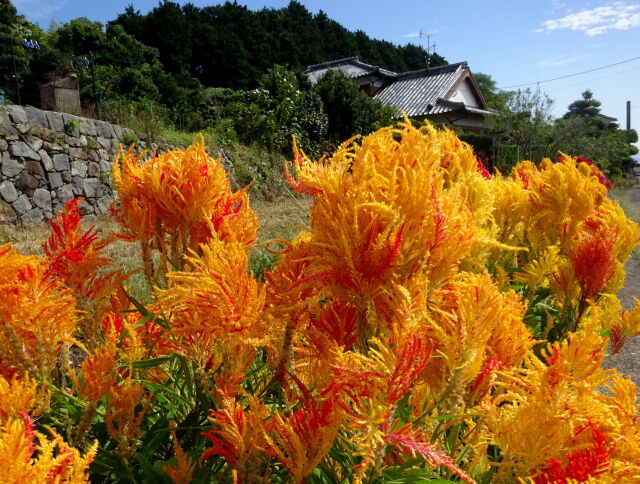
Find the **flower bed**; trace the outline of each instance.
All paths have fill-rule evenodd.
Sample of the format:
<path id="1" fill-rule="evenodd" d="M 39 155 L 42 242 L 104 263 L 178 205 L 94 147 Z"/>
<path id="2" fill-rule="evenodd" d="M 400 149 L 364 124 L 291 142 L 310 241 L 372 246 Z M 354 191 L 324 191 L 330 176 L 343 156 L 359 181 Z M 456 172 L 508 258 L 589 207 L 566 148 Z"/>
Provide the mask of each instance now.
<path id="1" fill-rule="evenodd" d="M 623 263 L 640 239 L 639 229 L 608 196 L 603 176 L 595 165 L 563 155 L 560 162 L 519 163 L 509 175 L 491 175 L 454 133 L 404 124 L 343 144 L 331 158 L 313 162 L 294 146 L 295 160 L 286 167 L 287 180 L 297 192 L 313 195 L 310 223 L 294 240 L 275 240 L 267 246 L 281 257 L 260 281 L 247 272 L 247 256 L 257 238 L 257 220 L 245 191 L 233 192 L 218 161 L 208 157 L 201 137 L 187 150 L 169 152 L 144 163 L 135 153 L 119 153 L 112 176 L 119 195 L 110 209 L 120 228 L 116 235 L 141 251 L 144 274 L 155 287 L 153 302 L 145 305 L 129 296 L 126 286 L 129 273 L 114 266 L 105 254 L 109 241 L 81 228 L 77 199 L 53 222 L 44 257 L 18 255 L 10 245 L 0 247 L 0 315 L 0 459 L 10 482 L 265 482 L 460 482 L 633 482 L 640 479 L 640 442 L 634 384 L 614 371 L 601 369 L 608 347 L 615 351 L 640 330 L 640 307 L 623 313 L 615 295 L 624 282 Z"/>

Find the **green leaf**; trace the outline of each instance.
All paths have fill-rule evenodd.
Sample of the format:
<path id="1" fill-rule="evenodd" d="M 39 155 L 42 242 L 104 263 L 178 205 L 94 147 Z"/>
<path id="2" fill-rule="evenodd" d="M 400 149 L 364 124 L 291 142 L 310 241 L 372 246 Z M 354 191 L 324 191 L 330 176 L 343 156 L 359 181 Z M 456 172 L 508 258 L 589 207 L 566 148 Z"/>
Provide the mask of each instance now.
<path id="1" fill-rule="evenodd" d="M 134 459 L 139 463 L 145 477 L 143 482 L 156 483 L 170 483 L 171 481 L 167 475 L 162 472 L 159 472 L 143 454 L 137 453 Z"/>
<path id="2" fill-rule="evenodd" d="M 166 357 L 161 357 L 150 359 L 137 361 L 132 363 L 131 364 L 132 367 L 137 369 L 146 368 L 151 368 L 159 366 L 173 359 L 173 356 L 168 356 Z M 129 364 L 124 364 L 120 367 L 128 367 Z"/>

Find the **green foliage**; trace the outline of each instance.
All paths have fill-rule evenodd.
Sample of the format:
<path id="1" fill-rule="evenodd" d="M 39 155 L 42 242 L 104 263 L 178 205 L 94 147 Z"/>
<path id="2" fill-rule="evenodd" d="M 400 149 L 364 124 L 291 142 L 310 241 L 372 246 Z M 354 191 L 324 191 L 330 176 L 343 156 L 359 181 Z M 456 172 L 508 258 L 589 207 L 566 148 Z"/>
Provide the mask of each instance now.
<path id="1" fill-rule="evenodd" d="M 609 170 L 611 175 L 621 179 L 627 174 L 635 163 L 631 156 L 638 152 L 637 148 L 632 144 L 638 140 L 636 130 L 618 130 L 618 125 L 607 120 L 600 113 L 600 102 L 594 98 L 591 90 L 586 90 L 582 95 L 582 99 L 575 101 L 569 105 L 567 113 L 555 122 L 555 145 L 559 150 L 575 156 L 580 156 L 594 160 L 603 170 Z"/>
<path id="2" fill-rule="evenodd" d="M 285 159 L 283 155 L 271 152 L 260 146 L 255 144 L 249 147 L 240 144 L 230 146 L 225 150 L 231 161 L 231 171 L 230 175 L 235 189 L 244 187 L 252 183 L 250 190 L 252 194 L 257 195 L 264 199 L 271 200 L 282 194 L 284 183 L 282 172 Z"/>
<path id="3" fill-rule="evenodd" d="M 39 52 L 25 47 L 21 43 L 25 38 L 37 41 L 41 45 L 46 45 L 45 34 L 39 27 L 31 23 L 23 15 L 18 15 L 16 10 L 9 0 L 0 0 L 0 89 L 5 92 L 7 97 L 17 101 L 18 95 L 16 84 L 20 85 L 20 96 L 23 102 L 30 102 L 34 104 L 39 100 L 39 93 L 37 89 L 37 85 L 33 85 L 30 70 L 30 63 L 33 56 L 37 57 Z M 14 65 L 17 78 L 14 77 Z"/>
<path id="4" fill-rule="evenodd" d="M 195 77 L 206 86 L 216 86 L 237 89 L 252 89 L 258 86 L 262 74 L 274 65 L 283 65 L 292 70 L 299 71 L 314 63 L 357 55 L 364 61 L 393 70 L 402 71 L 424 68 L 427 54 L 423 47 L 411 44 L 401 47 L 386 41 L 371 39 L 363 31 L 351 32 L 327 16 L 323 11 L 313 14 L 300 2 L 292 1 L 284 8 L 252 11 L 246 6 L 231 2 L 199 8 L 191 4 L 180 6 L 177 2 L 165 1 L 143 16 L 131 6 L 108 25 L 118 25 L 141 42 L 158 50 L 161 61 L 167 72 L 174 74 L 183 71 Z M 434 53 L 429 60 L 432 66 L 445 64 L 444 59 Z"/>
<path id="5" fill-rule="evenodd" d="M 593 118 L 600 114 L 600 110 L 601 102 L 595 99 L 591 90 L 588 89 L 582 93 L 582 99 L 574 101 L 568 106 L 568 110 L 564 117 L 567 118 L 578 116 Z"/>
<path id="6" fill-rule="evenodd" d="M 393 108 L 383 106 L 380 102 L 372 99 L 358 88 L 357 84 L 338 71 L 328 71 L 316 84 L 313 89 L 317 94 L 324 104 L 328 119 L 327 135 L 334 141 L 342 141 L 357 133 L 365 135 L 382 127 L 393 123 L 393 118 L 396 113 Z"/>
<path id="7" fill-rule="evenodd" d="M 499 110 L 497 115 L 487 118 L 491 131 L 498 136 L 500 145 L 513 145 L 515 149 L 515 158 L 510 152 L 514 150 L 499 151 L 496 165 L 501 170 L 506 171 L 513 165 L 515 160 L 529 159 L 538 160 L 550 154 L 550 144 L 553 138 L 553 131 L 551 109 L 553 102 L 547 95 L 538 90 L 534 91 L 528 88 L 510 94 L 503 108 Z"/>
<path id="8" fill-rule="evenodd" d="M 498 90 L 496 81 L 492 79 L 490 75 L 482 73 L 474 73 L 473 76 L 480 90 L 485 101 L 490 108 L 501 112 L 507 108 L 507 104 L 512 93 L 510 92 Z"/>
<path id="9" fill-rule="evenodd" d="M 124 132 L 121 140 L 124 145 L 126 146 L 130 146 L 138 143 L 139 141 L 137 137 L 134 133 L 127 131 L 128 132 Z"/>
<path id="10" fill-rule="evenodd" d="M 79 122 L 77 118 L 68 118 L 66 122 L 64 124 L 64 128 L 67 133 L 71 133 L 79 128 Z"/>
<path id="11" fill-rule="evenodd" d="M 589 89 L 582 93 L 582 98 L 570 104 L 566 113 L 563 117 L 554 121 L 549 113 L 553 102 L 546 94 L 528 89 L 515 92 L 498 92 L 491 78 L 480 74 L 478 83 L 487 99 L 490 99 L 498 114 L 487 118 L 491 134 L 497 137 L 494 152 L 497 168 L 504 172 L 508 170 L 518 161 L 524 158 L 536 161 L 545 156 L 554 157 L 560 152 L 573 156 L 580 156 L 593 160 L 601 169 L 609 171 L 612 178 L 617 180 L 618 184 L 625 184 L 624 180 L 634 164 L 632 156 L 638 152 L 634 144 L 638 140 L 636 130 L 620 130 L 617 125 L 600 113 L 600 103 Z"/>

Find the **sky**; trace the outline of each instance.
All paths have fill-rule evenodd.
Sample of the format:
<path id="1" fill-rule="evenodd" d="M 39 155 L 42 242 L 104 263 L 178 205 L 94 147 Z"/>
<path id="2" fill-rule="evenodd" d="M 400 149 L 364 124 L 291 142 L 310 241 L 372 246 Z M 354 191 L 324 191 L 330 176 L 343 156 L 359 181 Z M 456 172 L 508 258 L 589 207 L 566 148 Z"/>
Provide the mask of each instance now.
<path id="1" fill-rule="evenodd" d="M 626 127 L 626 101 L 631 101 L 631 127 L 640 130 L 640 2 L 603 0 L 595 1 L 563 0 L 451 0 L 447 1 L 411 0 L 382 1 L 376 0 L 300 0 L 313 14 L 321 10 L 350 30 L 362 30 L 372 37 L 403 45 L 409 42 L 427 46 L 427 39 L 420 36 L 420 32 L 433 34 L 430 40 L 436 44 L 435 50 L 449 62 L 467 61 L 471 71 L 490 74 L 500 88 L 538 87 L 554 100 L 553 115 L 558 117 L 565 113 L 570 102 L 580 98 L 583 91 L 591 88 L 595 98 L 602 102 L 602 113 L 617 118 L 622 128 Z M 158 5 L 158 0 L 13 0 L 18 12 L 46 29 L 53 18 L 60 23 L 82 16 L 105 23 L 113 19 L 130 4 L 143 13 Z M 285 7 L 290 0 L 242 0 L 237 1 L 253 10 Z M 193 4 L 200 7 L 221 2 L 214 0 L 191 0 Z M 565 75 L 569 77 L 545 82 Z"/>

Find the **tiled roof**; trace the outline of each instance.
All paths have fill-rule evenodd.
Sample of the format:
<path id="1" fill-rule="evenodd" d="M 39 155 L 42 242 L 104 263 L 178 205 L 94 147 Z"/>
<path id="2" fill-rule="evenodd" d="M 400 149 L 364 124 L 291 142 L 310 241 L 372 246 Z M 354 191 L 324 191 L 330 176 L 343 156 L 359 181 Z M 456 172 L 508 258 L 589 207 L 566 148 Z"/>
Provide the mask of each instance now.
<path id="1" fill-rule="evenodd" d="M 312 84 L 314 84 L 329 70 L 338 70 L 344 73 L 346 77 L 356 78 L 372 74 L 378 74 L 384 77 L 396 77 L 397 73 L 361 62 L 356 56 L 313 65 L 308 67 L 305 73 Z"/>
<path id="2" fill-rule="evenodd" d="M 383 104 L 393 106 L 400 112 L 404 112 L 409 116 L 423 116 L 429 114 L 439 114 L 459 110 L 463 103 L 448 102 L 443 99 L 459 80 L 468 74 L 468 68 L 466 62 L 454 64 L 399 74 L 395 81 L 377 92 L 374 98 L 380 100 Z"/>
<path id="3" fill-rule="evenodd" d="M 435 107 L 427 114 L 438 114 L 450 112 L 463 112 L 481 114 L 495 114 L 495 111 L 486 110 L 472 106 L 466 105 L 462 102 L 458 102 L 448 101 L 441 98 L 437 100 Z"/>
<path id="4" fill-rule="evenodd" d="M 467 77 L 475 87 L 475 82 L 472 77 L 467 63 L 463 62 L 402 73 L 397 73 L 361 62 L 357 57 L 350 57 L 329 62 L 309 66 L 305 72 L 311 82 L 315 83 L 329 70 L 338 70 L 344 73 L 347 77 L 356 78 L 372 75 L 378 75 L 386 81 L 381 88 L 375 93 L 374 98 L 389 106 L 396 108 L 399 116 L 403 113 L 410 117 L 417 117 L 455 112 L 462 112 L 478 114 L 491 114 L 492 112 L 481 108 L 487 106 L 481 101 L 481 107 L 470 106 L 463 103 L 447 100 L 454 88 L 458 87 Z"/>

